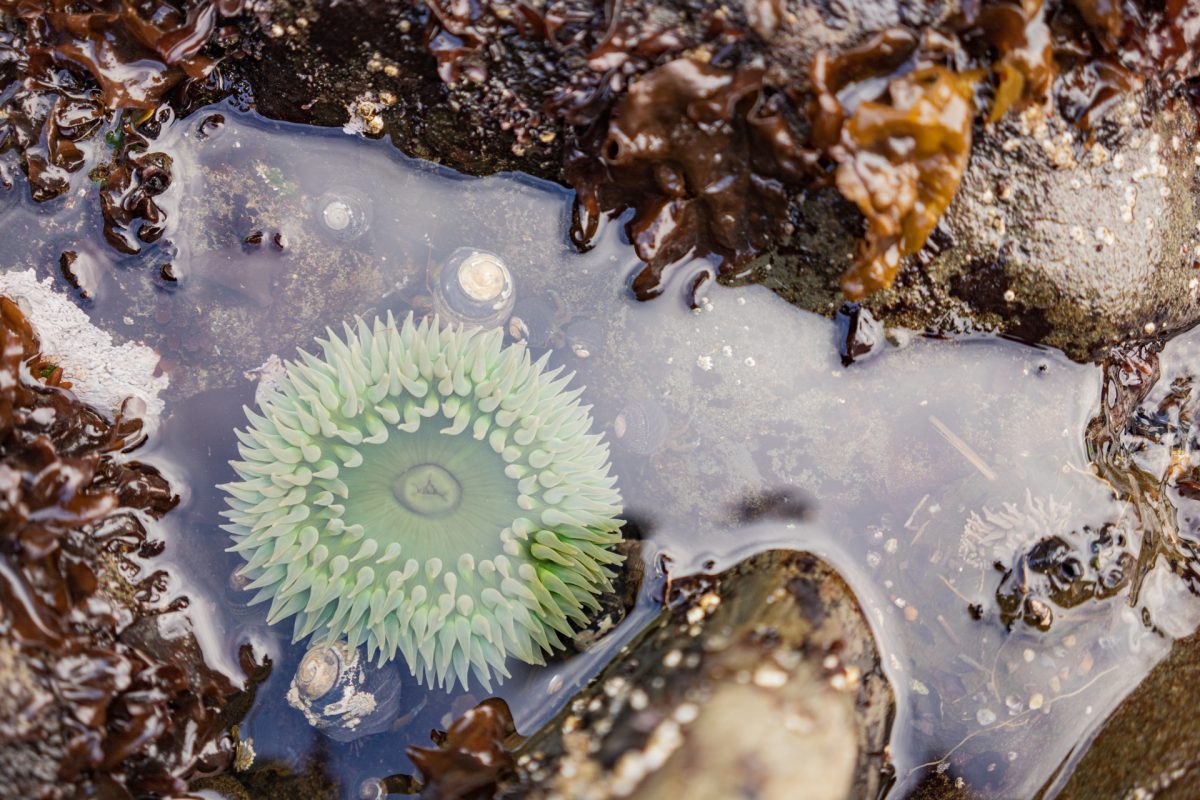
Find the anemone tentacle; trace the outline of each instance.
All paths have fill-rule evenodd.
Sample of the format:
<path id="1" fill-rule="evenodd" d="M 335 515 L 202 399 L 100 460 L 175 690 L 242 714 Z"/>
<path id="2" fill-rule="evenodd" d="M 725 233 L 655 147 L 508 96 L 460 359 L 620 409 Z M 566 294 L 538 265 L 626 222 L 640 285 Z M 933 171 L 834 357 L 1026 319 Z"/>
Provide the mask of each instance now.
<path id="1" fill-rule="evenodd" d="M 621 500 L 602 436 L 591 433 L 590 407 L 580 404 L 581 389 L 566 390 L 572 376 L 548 367 L 548 354 L 534 361 L 523 344 L 503 346 L 503 331 L 444 327 L 435 319 L 415 323 L 410 314 L 400 326 L 389 316 L 345 325 L 342 337 L 328 329 L 319 355 L 302 351 L 256 410 L 245 408 L 248 426 L 237 431 L 239 460 L 230 462 L 240 479 L 225 485 L 227 525 L 255 603 L 270 601 L 267 617 L 272 624 L 293 617 L 293 641 L 311 636 L 315 645 L 344 639 L 381 663 L 401 656 L 420 682 L 452 688 L 472 675 L 486 688 L 508 676 L 508 657 L 538 665 L 598 609 L 597 595 L 612 591 L 613 569 L 623 561 L 611 548 L 621 540 Z"/>

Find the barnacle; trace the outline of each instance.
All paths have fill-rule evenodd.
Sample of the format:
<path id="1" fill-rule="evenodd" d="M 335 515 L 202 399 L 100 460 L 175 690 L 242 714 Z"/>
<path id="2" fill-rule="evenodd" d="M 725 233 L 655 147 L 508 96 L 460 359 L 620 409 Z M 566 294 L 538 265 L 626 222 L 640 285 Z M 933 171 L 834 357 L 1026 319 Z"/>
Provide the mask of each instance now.
<path id="1" fill-rule="evenodd" d="M 609 473 L 607 444 L 589 430 L 593 420 L 559 368 L 547 370 L 548 355 L 533 363 L 524 344 L 502 346 L 503 331 L 441 326 L 438 320 L 398 324 L 389 317 L 345 326 L 343 338 L 329 330 L 319 356 L 304 352 L 260 403 L 260 414 L 247 409 L 250 426 L 239 434 L 241 460 L 232 463 L 241 480 L 224 485 L 230 509 L 225 512 L 255 602 L 270 601 L 269 622 L 294 617 L 294 636 L 325 644 L 345 638 L 352 649 L 365 642 L 369 657 L 383 663 L 401 654 L 417 679 L 430 685 L 467 686 L 469 672 L 487 688 L 492 674 L 506 678 L 508 654 L 537 665 L 599 607 L 596 595 L 611 590 L 612 568 L 623 560 L 608 548 L 620 541 L 620 497 Z"/>

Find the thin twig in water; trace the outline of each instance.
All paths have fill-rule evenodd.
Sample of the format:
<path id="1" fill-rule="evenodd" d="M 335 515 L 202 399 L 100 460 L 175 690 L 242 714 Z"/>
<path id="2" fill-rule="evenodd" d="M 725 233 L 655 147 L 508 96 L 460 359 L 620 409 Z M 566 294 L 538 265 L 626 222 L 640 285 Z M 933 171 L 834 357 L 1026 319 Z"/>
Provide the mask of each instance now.
<path id="1" fill-rule="evenodd" d="M 1073 691 L 1050 699 L 1039 709 L 1028 709 L 1015 717 L 992 726 L 975 731 L 969 734 L 937 760 L 922 763 L 914 766 L 906 773 L 906 778 L 911 776 L 919 770 L 937 766 L 945 761 L 970 740 L 982 734 L 996 731 L 1002 728 L 1016 727 L 1022 725 L 1028 724 L 1030 715 L 1046 713 L 1055 703 L 1079 695 L 1103 677 L 1116 669 L 1116 665 L 1098 674 L 1084 685 Z"/>
<path id="2" fill-rule="evenodd" d="M 998 476 L 978 454 L 961 438 L 954 433 L 948 426 L 932 414 L 928 416 L 930 422 L 949 444 L 953 447 L 989 481 L 995 481 Z"/>

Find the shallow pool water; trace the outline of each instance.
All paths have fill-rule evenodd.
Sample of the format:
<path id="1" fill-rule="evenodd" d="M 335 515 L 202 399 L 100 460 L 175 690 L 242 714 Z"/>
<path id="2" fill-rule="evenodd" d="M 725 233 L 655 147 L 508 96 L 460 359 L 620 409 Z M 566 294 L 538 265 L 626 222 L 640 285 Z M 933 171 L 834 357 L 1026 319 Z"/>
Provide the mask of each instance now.
<path id="1" fill-rule="evenodd" d="M 156 348 L 170 380 L 162 423 L 140 458 L 161 466 L 183 493 L 182 505 L 167 518 L 167 551 L 211 659 L 233 671 L 239 645 L 249 642 L 274 663 L 239 731 L 253 743 L 257 764 L 319 765 L 351 798 L 368 778 L 414 771 L 403 751 L 484 697 L 425 691 L 410 679 L 403 688 L 401 728 L 344 745 L 322 737 L 283 698 L 304 646 L 289 644 L 290 626 L 270 627 L 230 579 L 239 559 L 224 551 L 219 484 L 230 479 L 242 404 L 252 404 L 260 368 L 355 315 L 429 310 L 428 270 L 462 246 L 499 254 L 513 272 L 517 301 L 508 328 L 574 372 L 610 445 L 628 516 L 644 538 L 647 570 L 637 606 L 616 630 L 582 655 L 540 668 L 520 667 L 499 691 L 525 734 L 548 719 L 657 613 L 664 577 L 722 568 L 769 546 L 809 549 L 825 557 L 846 577 L 868 615 L 899 702 L 890 748 L 899 798 L 930 770 L 947 771 L 994 797 L 1031 796 L 1060 778 L 1105 717 L 1200 616 L 1184 584 L 1164 569 L 1153 570 L 1130 602 L 1128 562 L 1142 543 L 1136 517 L 1090 466 L 1083 434 L 1100 405 L 1102 372 L 1047 351 L 995 339 L 932 340 L 893 330 L 868 359 L 844 366 L 837 353 L 835 322 L 796 309 L 759 287 L 693 286 L 707 265 L 677 265 L 658 300 L 638 304 L 627 289 L 639 263 L 611 220 L 590 252 L 577 253 L 565 236 L 572 198 L 558 187 L 519 177 L 466 178 L 400 156 L 386 144 L 265 121 L 223 105 L 165 125 L 150 149 L 170 154 L 172 180 L 156 201 L 166 216 L 163 236 L 133 256 L 105 244 L 91 186 L 80 172 L 74 194 L 42 207 L 0 198 L 0 265 L 59 277 L 60 253 L 74 251 L 87 268 L 87 300 L 71 291 L 98 326 Z M 1062 587 L 1063 575 L 1039 570 L 1048 560 L 1077 588 L 1092 570 L 1113 589 L 1081 596 Z M 1036 546 L 1055 535 L 1064 543 L 1057 562 Z M 1074 547 L 1090 556 L 1066 567 Z"/>

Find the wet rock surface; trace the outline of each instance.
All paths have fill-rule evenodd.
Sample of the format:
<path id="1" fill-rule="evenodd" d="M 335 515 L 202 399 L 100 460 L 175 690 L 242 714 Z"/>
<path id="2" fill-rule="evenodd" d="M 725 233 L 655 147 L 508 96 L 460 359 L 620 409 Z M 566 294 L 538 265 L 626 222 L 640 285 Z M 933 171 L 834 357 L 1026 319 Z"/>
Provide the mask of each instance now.
<path id="1" fill-rule="evenodd" d="M 604 214 L 627 212 L 626 233 L 645 264 L 631 286 L 642 299 L 658 295 L 665 270 L 684 257 L 707 256 L 726 279 L 766 281 L 798 305 L 831 315 L 844 295 L 854 299 L 901 281 L 870 306 L 885 322 L 945 332 L 988 329 L 1062 348 L 1077 360 L 1093 359 L 1112 340 L 1160 335 L 1185 328 L 1198 318 L 1189 270 L 1195 231 L 1189 220 L 1196 189 L 1189 91 L 1197 76 L 1194 8 L 1135 3 L 890 3 L 756 2 L 732 6 L 699 0 L 607 6 L 568 3 L 332 3 L 279 1 L 268 5 L 198 2 L 149 18 L 118 3 L 90 15 L 61 15 L 54 4 L 7 4 L 1 47 L 9 87 L 0 142 L 20 153 L 35 196 L 46 201 L 79 184 L 70 175 L 93 162 L 102 135 L 119 149 L 128 124 L 116 122 L 113 108 L 148 108 L 165 99 L 182 111 L 228 94 L 272 117 L 344 128 L 372 137 L 388 136 L 406 152 L 479 174 L 510 168 L 571 184 L 578 192 L 572 236 L 581 248 L 592 243 Z M 154 196 L 171 167 L 142 155 L 119 156 L 97 176 L 112 244 L 125 250 L 162 235 L 162 214 Z"/>
<path id="2" fill-rule="evenodd" d="M 1200 306 L 1197 284 L 1197 202 L 1200 177 L 1196 168 L 1196 116 L 1190 104 L 1175 101 L 1143 124 L 1132 104 L 1115 115 L 1123 120 L 1119 134 L 1086 143 L 1059 118 L 1033 110 L 978 137 L 961 190 L 941 223 L 934 244 L 892 289 L 872 298 L 870 305 L 889 321 L 920 327 L 946 328 L 953 333 L 956 319 L 969 319 L 977 327 L 1060 348 L 1077 361 L 1093 359 L 1114 343 L 1170 335 L 1195 323 Z"/>
<path id="3" fill-rule="evenodd" d="M 1194 635 L 1176 642 L 1169 658 L 1160 664 L 1130 695 L 1108 720 L 1075 769 L 1058 798 L 1070 800 L 1107 796 L 1131 797 L 1150 796 L 1172 800 L 1195 797 L 1200 791 L 1200 765 L 1196 756 L 1200 745 L 1200 717 L 1195 688 L 1200 678 L 1200 637 Z"/>
<path id="4" fill-rule="evenodd" d="M 127 406 L 113 421 L 76 400 L 52 355 L 42 355 L 35 333 L 13 301 L 0 297 L 0 545 L 0 673 L 6 688 L 0 718 L 0 794 L 36 798 L 128 797 L 181 792 L 192 774 L 223 767 L 233 753 L 222 708 L 239 692 L 241 676 L 228 676 L 206 663 L 186 618 L 187 598 L 174 592 L 168 571 L 153 569 L 163 542 L 150 532 L 179 499 L 157 469 L 122 456 L 142 443 L 141 423 Z"/>
<path id="5" fill-rule="evenodd" d="M 724 797 L 750 795 L 766 798 L 794 797 L 795 786 L 806 786 L 807 796 L 828 798 L 876 796 L 889 781 L 884 747 L 889 735 L 894 701 L 868 627 L 848 587 L 837 574 L 813 555 L 771 550 L 716 575 L 685 578 L 670 585 L 667 611 L 556 718 L 522 744 L 516 754 L 517 797 Z"/>
<path id="6" fill-rule="evenodd" d="M 1196 519 L 1200 519 L 1197 449 L 1200 440 L 1196 412 L 1200 404 L 1196 381 L 1196 365 L 1200 350 L 1195 333 L 1187 333 L 1164 346 L 1116 350 L 1109 355 L 1105 413 L 1093 421 L 1090 432 L 1102 471 L 1109 476 L 1127 476 L 1119 484 L 1151 535 L 1152 551 L 1139 557 L 1138 581 L 1147 580 L 1147 571 L 1159 559 L 1188 582 L 1195 604 L 1199 585 L 1189 557 L 1198 551 Z M 1200 765 L 1196 756 L 1200 733 L 1200 707 L 1195 689 L 1200 670 L 1200 637 L 1193 633 L 1175 641 L 1169 655 L 1126 698 L 1106 721 L 1062 785 L 1059 797 L 1071 800 L 1101 796 L 1185 798 L 1200 792 Z M 1176 620 L 1167 615 L 1155 621 L 1165 633 L 1179 635 Z M 1155 592 L 1151 584 L 1141 591 Z"/>
<path id="7" fill-rule="evenodd" d="M 884 321 L 944 333 L 984 329 L 1061 348 L 1078 360 L 1094 359 L 1112 340 L 1154 336 L 1185 328 L 1198 318 L 1190 275 L 1195 233 L 1189 210 L 1195 202 L 1193 116 L 1180 87 L 1195 75 L 1187 44 L 1188 9 L 1159 13 L 1139 6 L 985 4 L 981 9 L 945 5 L 768 3 L 731 7 L 697 4 L 619 8 L 610 15 L 593 8 L 480 5 L 469 8 L 433 3 L 406 10 L 363 9 L 374 35 L 318 23 L 332 16 L 318 4 L 278 11 L 283 32 L 267 46 L 299 66 L 321 47 L 314 97 L 325 118 L 374 134 L 387 132 L 405 150 L 475 172 L 514 168 L 570 183 L 579 191 L 572 237 L 586 247 L 603 212 L 633 208 L 625 229 L 646 265 L 631 286 L 642 299 L 658 295 L 664 270 L 685 255 L 711 255 L 726 278 L 762 280 L 802 307 L 831 315 L 844 292 L 854 297 L 901 281 L 870 304 Z M 247 74 L 259 97 L 305 94 L 251 63 Z M 352 60 L 366 63 L 366 77 L 328 54 L 348 49 Z M 459 116 L 455 131 L 438 121 L 447 106 Z M 412 40 L 420 31 L 432 60 Z"/>

